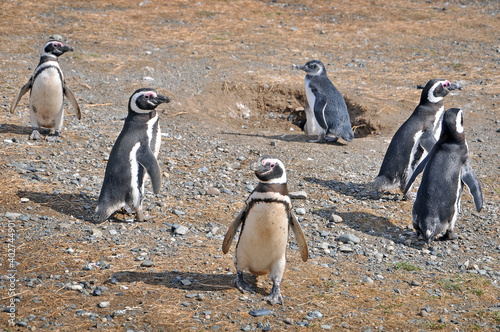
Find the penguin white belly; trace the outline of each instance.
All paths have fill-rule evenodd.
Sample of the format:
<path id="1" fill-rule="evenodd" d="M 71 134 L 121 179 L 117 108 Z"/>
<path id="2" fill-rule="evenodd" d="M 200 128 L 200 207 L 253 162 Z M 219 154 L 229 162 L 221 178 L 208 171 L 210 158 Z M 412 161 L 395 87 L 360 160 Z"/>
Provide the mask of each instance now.
<path id="1" fill-rule="evenodd" d="M 63 109 L 63 86 L 57 69 L 53 68 L 47 68 L 40 73 L 36 78 L 31 89 L 30 104 L 31 113 L 38 123 L 38 125 L 49 128 L 53 128 L 60 117 Z"/>
<path id="2" fill-rule="evenodd" d="M 236 250 L 237 266 L 237 270 L 246 270 L 256 275 L 263 275 L 268 274 L 276 263 L 285 256 L 288 237 L 288 216 L 284 205 L 280 203 L 267 203 L 259 202 L 254 205 L 249 212 L 242 230 Z"/>
<path id="3" fill-rule="evenodd" d="M 305 107 L 306 118 L 306 122 L 304 130 L 307 135 L 321 135 L 319 134 L 325 130 L 320 126 L 314 114 L 314 107 L 316 98 L 309 85 L 310 82 L 306 79 L 305 84 L 306 95 L 309 107 Z"/>

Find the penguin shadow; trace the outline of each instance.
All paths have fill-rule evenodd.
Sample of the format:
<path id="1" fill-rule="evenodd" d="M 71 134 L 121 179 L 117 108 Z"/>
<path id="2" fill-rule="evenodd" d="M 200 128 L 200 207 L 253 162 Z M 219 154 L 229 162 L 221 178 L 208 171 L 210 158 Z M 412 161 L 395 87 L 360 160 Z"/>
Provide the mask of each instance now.
<path id="1" fill-rule="evenodd" d="M 149 272 L 127 271 L 121 271 L 113 274 L 112 278 L 116 278 L 117 282 L 124 282 L 129 283 L 141 281 L 152 285 L 185 290 L 206 292 L 211 291 L 215 291 L 237 289 L 235 285 L 235 274 L 213 274 L 189 272 L 172 271 L 164 272 Z M 257 283 L 257 277 L 250 274 L 245 274 L 246 281 L 254 285 Z M 265 294 L 264 290 L 256 287 L 257 293 L 261 294 Z"/>
<path id="2" fill-rule="evenodd" d="M 280 135 L 274 135 L 252 134 L 239 133 L 229 132 L 221 132 L 222 135 L 244 136 L 253 137 L 258 137 L 267 139 L 272 140 L 277 140 L 289 142 L 299 142 L 313 144 L 323 144 L 341 146 L 347 145 L 338 141 L 325 141 L 321 143 L 308 142 L 318 137 L 308 136 L 304 134 Z"/>
<path id="3" fill-rule="evenodd" d="M 342 219 L 342 223 L 354 230 L 363 232 L 368 235 L 380 237 L 390 240 L 396 243 L 400 243 L 408 247 L 416 249 L 421 249 L 425 246 L 425 242 L 419 238 L 416 237 L 414 231 L 407 228 L 403 228 L 390 222 L 388 218 L 365 212 L 337 212 L 335 208 L 326 208 L 315 210 L 313 213 L 328 221 L 333 213 L 340 216 Z M 404 242 L 408 239 L 412 240 L 409 242 Z"/>
<path id="4" fill-rule="evenodd" d="M 92 208 L 95 204 L 95 198 L 82 194 L 60 193 L 44 193 L 20 190 L 16 195 L 20 198 L 27 198 L 32 202 L 48 207 L 53 210 L 60 213 L 77 218 L 83 221 L 87 221 L 92 219 L 93 213 Z"/>
<path id="5" fill-rule="evenodd" d="M 308 182 L 313 184 L 317 184 L 321 186 L 334 191 L 345 196 L 350 196 L 356 198 L 362 198 L 360 197 L 368 198 L 376 200 L 381 198 L 383 194 L 371 190 L 369 183 L 358 183 L 348 182 L 346 183 L 338 181 L 332 180 L 323 180 L 315 178 L 309 177 L 304 177 L 303 179 Z"/>
<path id="6" fill-rule="evenodd" d="M 30 135 L 33 129 L 29 126 L 22 126 L 11 124 L 0 124 L 0 134 L 5 134 L 10 133 L 8 134 L 25 135 Z"/>

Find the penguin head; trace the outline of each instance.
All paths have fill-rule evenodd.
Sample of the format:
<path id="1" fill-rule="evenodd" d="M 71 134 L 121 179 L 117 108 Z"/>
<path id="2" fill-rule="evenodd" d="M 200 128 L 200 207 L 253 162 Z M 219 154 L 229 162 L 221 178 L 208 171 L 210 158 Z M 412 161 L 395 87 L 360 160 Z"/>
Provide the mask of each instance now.
<path id="1" fill-rule="evenodd" d="M 295 68 L 302 70 L 303 70 L 308 74 L 306 75 L 315 76 L 319 76 L 325 74 L 326 74 L 326 69 L 322 62 L 318 60 L 311 60 L 304 65 L 302 66 L 295 66 Z"/>
<path id="2" fill-rule="evenodd" d="M 154 89 L 146 88 L 142 88 L 135 91 L 130 97 L 128 107 L 130 111 L 137 113 L 149 113 L 153 111 L 159 104 L 171 102 L 167 96 L 159 95 Z"/>
<path id="3" fill-rule="evenodd" d="M 463 110 L 459 108 L 452 108 L 444 112 L 442 123 L 441 140 L 446 139 L 451 139 L 457 141 L 461 141 L 465 139 L 464 129 L 463 124 Z"/>
<path id="4" fill-rule="evenodd" d="M 45 44 L 43 48 L 41 56 L 58 57 L 66 52 L 71 51 L 74 49 L 62 43 L 61 41 L 57 40 L 51 40 Z"/>
<path id="5" fill-rule="evenodd" d="M 427 101 L 433 103 L 437 103 L 443 100 L 444 97 L 452 90 L 462 89 L 461 88 L 460 84 L 452 83 L 450 81 L 443 79 L 432 79 L 427 83 L 422 92 L 421 99 L 421 103 L 425 103 Z"/>
<path id="6" fill-rule="evenodd" d="M 287 180 L 286 175 L 286 171 L 283 162 L 279 159 L 275 157 L 271 156 L 260 156 L 256 162 L 251 165 L 251 170 L 255 171 L 256 176 L 260 182 L 267 183 L 286 184 Z"/>

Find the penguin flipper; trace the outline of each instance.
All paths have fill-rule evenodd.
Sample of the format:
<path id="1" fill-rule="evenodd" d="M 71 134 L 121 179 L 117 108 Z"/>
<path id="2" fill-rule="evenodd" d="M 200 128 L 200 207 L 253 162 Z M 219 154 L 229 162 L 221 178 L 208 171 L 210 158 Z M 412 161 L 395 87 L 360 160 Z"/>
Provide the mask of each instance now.
<path id="1" fill-rule="evenodd" d="M 430 153 L 430 152 L 436 143 L 437 141 L 432 132 L 432 131 L 429 130 L 422 135 L 420 141 L 420 145 L 428 152 L 426 153 Z"/>
<path id="2" fill-rule="evenodd" d="M 222 250 L 225 255 L 229 250 L 229 248 L 240 225 L 242 223 L 247 210 L 247 205 L 245 204 L 244 208 L 240 211 L 236 218 L 234 219 L 229 228 L 227 232 L 223 241 Z"/>
<path id="3" fill-rule="evenodd" d="M 81 111 L 78 103 L 75 96 L 74 95 L 70 89 L 65 85 L 64 86 L 64 90 L 63 88 L 64 94 L 67 97 L 75 111 L 76 111 L 76 115 L 79 120 L 81 119 Z"/>
<path id="4" fill-rule="evenodd" d="M 315 94 L 316 97 L 313 109 L 315 117 L 318 123 L 322 128 L 326 130 L 328 129 L 328 125 L 326 120 L 325 111 L 328 104 L 327 103 L 327 97 L 324 95 L 319 93 L 316 89 L 312 89 L 312 90 Z"/>
<path id="5" fill-rule="evenodd" d="M 483 203 L 482 190 L 478 179 L 475 173 L 470 164 L 469 158 L 466 162 L 462 167 L 461 172 L 461 179 L 468 187 L 470 192 L 473 197 L 476 209 L 479 213 L 481 211 Z"/>
<path id="6" fill-rule="evenodd" d="M 416 178 L 424 169 L 429 159 L 429 154 L 421 161 L 413 173 L 411 177 L 407 183 L 404 191 L 403 195 L 406 195 L 409 189 Z"/>
<path id="7" fill-rule="evenodd" d="M 23 86 L 19 92 L 17 97 L 15 101 L 11 107 L 10 113 L 13 114 L 16 107 L 17 107 L 18 103 L 23 96 L 32 88 L 32 76 L 27 83 Z"/>
<path id="8" fill-rule="evenodd" d="M 308 247 L 306 239 L 302 229 L 293 210 L 290 209 L 289 214 L 289 223 L 293 232 L 300 251 L 302 260 L 305 262 L 307 261 L 309 256 L 308 253 Z"/>
<path id="9" fill-rule="evenodd" d="M 145 168 L 150 177 L 153 188 L 153 192 L 157 195 L 160 191 L 162 179 L 160 167 L 156 158 L 152 152 L 149 148 L 144 148 L 139 150 L 137 153 L 137 160 L 141 166 Z"/>

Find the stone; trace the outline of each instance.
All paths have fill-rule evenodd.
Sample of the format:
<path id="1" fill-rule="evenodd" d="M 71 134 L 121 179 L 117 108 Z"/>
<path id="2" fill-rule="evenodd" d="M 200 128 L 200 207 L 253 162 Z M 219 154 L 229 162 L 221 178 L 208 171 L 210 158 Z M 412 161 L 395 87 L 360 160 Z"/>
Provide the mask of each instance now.
<path id="1" fill-rule="evenodd" d="M 144 260 L 143 262 L 142 260 L 141 266 L 144 267 L 150 267 L 154 266 L 154 262 L 150 260 Z"/>
<path id="2" fill-rule="evenodd" d="M 206 192 L 208 196 L 209 195 L 215 196 L 220 195 L 220 191 L 219 189 L 214 187 L 209 187 L 211 188 L 208 188 Z"/>
<path id="3" fill-rule="evenodd" d="M 353 248 L 348 245 L 345 245 L 341 246 L 338 250 L 341 252 L 347 253 L 355 251 L 353 249 Z"/>
<path id="4" fill-rule="evenodd" d="M 289 192 L 289 194 L 290 198 L 295 199 L 307 199 L 307 193 L 304 191 L 299 191 L 295 192 Z"/>
<path id="5" fill-rule="evenodd" d="M 305 215 L 306 213 L 306 212 L 305 208 L 297 208 L 295 211 L 297 215 Z"/>
<path id="6" fill-rule="evenodd" d="M 341 216 L 334 214 L 333 213 L 330 217 L 330 220 L 335 223 L 341 223 L 343 220 Z"/>
<path id="7" fill-rule="evenodd" d="M 258 317 L 268 315 L 272 312 L 270 310 L 266 308 L 261 308 L 263 309 L 258 309 L 250 311 L 249 314 L 254 317 Z"/>
<path id="8" fill-rule="evenodd" d="M 310 316 L 308 317 L 315 318 L 322 318 L 323 316 L 323 315 L 320 311 L 316 310 L 314 311 L 313 311 L 308 314 Z"/>
<path id="9" fill-rule="evenodd" d="M 356 236 L 352 234 L 348 233 L 344 234 L 343 234 L 336 238 L 336 241 L 338 241 L 346 243 L 353 242 L 351 243 L 358 244 L 360 241 L 360 239 Z"/>
<path id="10" fill-rule="evenodd" d="M 174 232 L 175 234 L 180 235 L 186 235 L 189 231 L 188 227 L 182 225 L 178 227 L 177 227 Z"/>
<path id="11" fill-rule="evenodd" d="M 104 301 L 100 302 L 98 304 L 99 309 L 100 308 L 106 308 L 110 306 L 110 302 Z"/>

